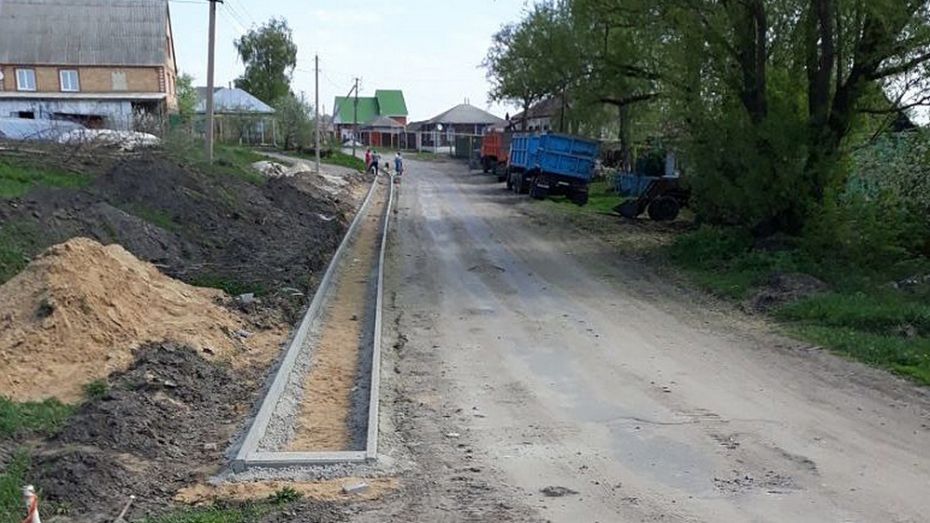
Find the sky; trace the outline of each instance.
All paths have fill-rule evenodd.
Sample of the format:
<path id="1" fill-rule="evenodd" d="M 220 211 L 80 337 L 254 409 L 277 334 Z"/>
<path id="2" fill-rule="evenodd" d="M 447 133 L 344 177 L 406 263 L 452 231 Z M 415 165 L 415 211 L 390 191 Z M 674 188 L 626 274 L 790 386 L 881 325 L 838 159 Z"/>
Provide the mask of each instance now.
<path id="1" fill-rule="evenodd" d="M 227 0 L 218 5 L 215 80 L 217 86 L 226 86 L 245 70 L 233 46 L 234 39 L 273 17 L 286 18 L 298 49 L 297 65 L 293 75 L 292 90 L 305 93 L 312 102 L 314 93 L 314 54 L 320 57 L 320 106 L 332 115 L 334 96 L 348 94 L 355 77 L 360 77 L 360 96 L 372 96 L 376 89 L 400 89 L 404 91 L 411 121 L 427 119 L 465 101 L 503 117 L 507 111 L 514 112 L 513 108 L 488 102 L 489 84 L 480 65 L 490 44 L 492 35 L 505 23 L 518 20 L 526 5 L 526 0 Z M 206 85 L 206 74 L 209 6 L 206 0 L 169 0 L 179 70 L 195 76 L 195 85 Z"/>

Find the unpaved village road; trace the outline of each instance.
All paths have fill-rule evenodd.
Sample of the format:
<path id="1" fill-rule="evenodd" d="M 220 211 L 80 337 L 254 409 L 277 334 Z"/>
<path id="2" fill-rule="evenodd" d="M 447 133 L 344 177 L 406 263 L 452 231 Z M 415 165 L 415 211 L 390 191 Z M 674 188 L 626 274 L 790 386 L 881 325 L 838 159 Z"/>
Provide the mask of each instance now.
<path id="1" fill-rule="evenodd" d="M 387 266 L 386 325 L 393 325 L 386 344 L 382 388 L 382 450 L 390 459 L 411 464 L 400 492 L 354 515 L 355 521 L 552 521 L 556 522 L 691 521 L 925 522 L 930 512 L 930 403 L 927 393 L 884 373 L 813 350 L 774 334 L 768 326 L 659 279 L 651 270 L 611 252 L 606 245 L 561 223 L 547 224 L 536 207 L 506 192 L 488 176 L 470 174 L 459 164 L 410 162 L 401 187 Z M 547 487 L 564 487 L 578 493 L 549 498 L 540 492 Z"/>

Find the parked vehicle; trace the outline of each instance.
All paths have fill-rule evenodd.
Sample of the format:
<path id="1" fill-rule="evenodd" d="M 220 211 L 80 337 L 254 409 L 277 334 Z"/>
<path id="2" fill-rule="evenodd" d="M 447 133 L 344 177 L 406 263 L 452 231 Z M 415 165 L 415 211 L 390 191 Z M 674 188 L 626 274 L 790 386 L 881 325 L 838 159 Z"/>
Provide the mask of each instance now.
<path id="1" fill-rule="evenodd" d="M 618 172 L 615 176 L 616 192 L 627 199 L 613 209 L 623 216 L 632 219 L 646 212 L 653 221 L 670 221 L 676 219 L 682 207 L 687 206 L 691 192 L 682 185 L 676 166 L 675 155 L 666 154 L 664 165 L 637 165 L 637 172 Z"/>
<path id="2" fill-rule="evenodd" d="M 551 195 L 567 195 L 572 202 L 584 206 L 588 200 L 588 186 L 593 177 L 595 164 L 599 154 L 599 147 L 596 141 L 564 134 L 549 133 L 545 134 L 520 134 L 512 136 L 509 157 L 507 188 L 521 194 L 529 193 L 532 198 L 543 199 Z"/>
<path id="3" fill-rule="evenodd" d="M 482 140 L 480 154 L 481 167 L 484 173 L 492 173 L 497 176 L 500 183 L 506 180 L 506 171 L 509 155 L 511 139 L 511 133 L 495 130 L 485 134 Z"/>

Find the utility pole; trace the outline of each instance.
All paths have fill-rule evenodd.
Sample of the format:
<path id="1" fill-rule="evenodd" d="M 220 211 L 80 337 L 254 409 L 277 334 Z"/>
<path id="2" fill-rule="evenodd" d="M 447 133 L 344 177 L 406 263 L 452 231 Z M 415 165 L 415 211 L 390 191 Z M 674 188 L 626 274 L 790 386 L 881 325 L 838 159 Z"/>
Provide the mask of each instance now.
<path id="1" fill-rule="evenodd" d="M 319 94 L 319 59 L 318 55 L 315 55 L 315 101 L 314 105 L 315 113 L 315 149 L 316 173 L 320 175 L 320 127 Z"/>
<path id="2" fill-rule="evenodd" d="M 223 0 L 209 0 L 210 5 L 209 20 L 208 66 L 207 75 L 206 109 L 207 117 L 205 138 L 206 156 L 208 163 L 213 163 L 214 119 L 214 55 L 215 41 L 216 19 L 216 3 Z"/>
<path id="3" fill-rule="evenodd" d="M 357 119 L 358 99 L 358 90 L 359 78 L 355 78 L 355 83 L 353 88 L 354 92 L 354 101 L 353 124 L 352 153 L 352 156 L 355 157 L 356 151 L 356 143 L 358 135 L 358 123 Z"/>

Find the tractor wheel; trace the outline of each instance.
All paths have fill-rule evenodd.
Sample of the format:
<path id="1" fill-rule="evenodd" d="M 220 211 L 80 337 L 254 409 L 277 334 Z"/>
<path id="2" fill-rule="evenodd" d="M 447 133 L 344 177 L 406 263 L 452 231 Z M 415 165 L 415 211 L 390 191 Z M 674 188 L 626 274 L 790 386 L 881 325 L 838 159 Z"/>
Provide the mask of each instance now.
<path id="1" fill-rule="evenodd" d="M 635 219 L 643 212 L 637 199 L 631 199 L 625 201 L 614 208 L 614 211 L 618 213 L 622 216 L 629 219 Z"/>
<path id="2" fill-rule="evenodd" d="M 654 221 L 660 222 L 663 221 L 671 221 L 678 217 L 680 209 L 680 205 L 677 200 L 671 197 L 665 196 L 657 199 L 651 202 L 648 208 L 649 217 Z"/>

